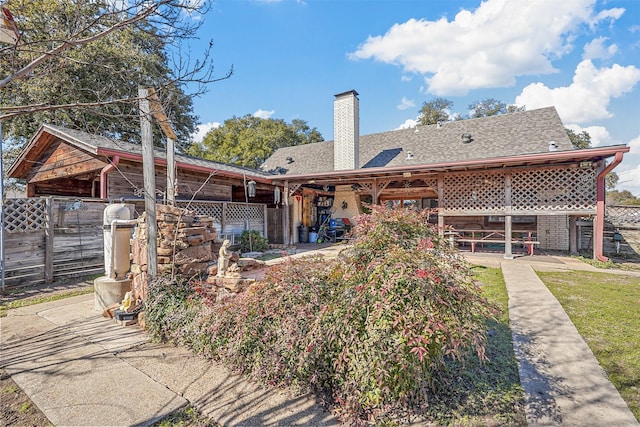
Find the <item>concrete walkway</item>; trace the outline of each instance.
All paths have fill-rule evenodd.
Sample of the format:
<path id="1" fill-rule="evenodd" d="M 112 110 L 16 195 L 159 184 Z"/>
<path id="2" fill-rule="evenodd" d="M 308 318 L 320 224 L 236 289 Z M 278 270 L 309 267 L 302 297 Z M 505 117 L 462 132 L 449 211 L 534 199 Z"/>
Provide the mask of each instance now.
<path id="1" fill-rule="evenodd" d="M 0 323 L 1 345 L 0 364 L 55 426 L 104 426 L 149 425 L 189 403 L 224 426 L 333 426 L 339 423 L 310 396 L 297 397 L 263 388 L 181 348 L 148 343 L 145 333 L 136 327 L 121 327 L 93 311 L 93 295 L 86 295 L 12 310 Z M 500 256 L 469 254 L 470 263 L 502 267 L 510 297 L 510 315 L 521 378 L 527 397 L 527 420 L 531 425 L 634 426 L 638 424 L 555 299 L 538 279 L 532 268 L 566 270 L 572 267 L 570 259 L 554 257 L 524 257 L 506 261 Z M 335 256 L 342 247 L 333 245 L 320 251 L 328 256 Z M 581 269 L 590 267 L 580 262 Z M 313 253 L 310 246 L 305 254 Z"/>
<path id="2" fill-rule="evenodd" d="M 638 426 L 637 422 L 618 392 L 610 382 L 591 351 L 572 323 L 560 304 L 537 276 L 530 264 L 505 259 L 501 265 L 509 296 L 509 314 L 519 372 L 526 397 L 526 415 L 529 425 L 604 426 Z"/>

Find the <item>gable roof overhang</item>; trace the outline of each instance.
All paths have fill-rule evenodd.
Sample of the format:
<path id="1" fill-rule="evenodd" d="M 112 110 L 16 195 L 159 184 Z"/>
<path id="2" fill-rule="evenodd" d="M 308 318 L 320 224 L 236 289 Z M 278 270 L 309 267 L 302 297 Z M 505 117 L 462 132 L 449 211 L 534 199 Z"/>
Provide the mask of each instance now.
<path id="1" fill-rule="evenodd" d="M 141 146 L 114 140 L 80 131 L 75 131 L 46 124 L 42 124 L 38 130 L 23 149 L 18 157 L 8 172 L 8 176 L 14 178 L 26 178 L 33 163 L 37 161 L 53 141 L 57 138 L 95 156 L 102 156 L 110 158 L 117 156 L 120 158 L 142 163 Z M 271 180 L 268 174 L 253 169 L 205 160 L 177 154 L 176 159 L 176 167 L 185 170 L 204 173 L 214 172 L 218 175 L 239 179 L 246 177 L 264 184 L 269 184 Z M 154 164 L 167 166 L 166 152 L 154 148 Z"/>
<path id="2" fill-rule="evenodd" d="M 287 182 L 291 184 L 350 184 L 369 179 L 380 178 L 403 178 L 410 174 L 411 176 L 432 175 L 443 173 L 479 170 L 494 170 L 524 167 L 539 167 L 573 163 L 577 166 L 583 161 L 598 162 L 611 157 L 629 152 L 630 148 L 622 145 L 573 150 L 481 159 L 403 166 L 391 168 L 365 168 L 303 174 L 282 175 L 272 178 L 273 182 L 281 185 Z"/>

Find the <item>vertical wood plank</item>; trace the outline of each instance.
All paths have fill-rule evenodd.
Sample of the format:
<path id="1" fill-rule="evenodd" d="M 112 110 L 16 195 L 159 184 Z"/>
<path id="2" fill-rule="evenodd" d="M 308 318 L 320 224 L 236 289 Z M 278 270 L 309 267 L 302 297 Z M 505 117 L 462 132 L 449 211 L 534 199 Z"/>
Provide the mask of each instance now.
<path id="1" fill-rule="evenodd" d="M 48 196 L 45 200 L 45 207 L 46 205 L 45 214 L 45 261 L 44 276 L 45 283 L 49 284 L 53 282 L 54 272 L 54 265 L 53 261 L 54 255 L 54 232 L 53 209 L 53 198 Z"/>

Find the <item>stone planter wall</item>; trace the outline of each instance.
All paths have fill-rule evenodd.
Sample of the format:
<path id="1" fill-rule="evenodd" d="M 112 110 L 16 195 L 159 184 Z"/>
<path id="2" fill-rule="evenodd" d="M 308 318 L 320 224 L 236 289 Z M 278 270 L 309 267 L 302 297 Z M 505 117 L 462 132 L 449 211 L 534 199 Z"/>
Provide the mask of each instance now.
<path id="1" fill-rule="evenodd" d="M 213 218 L 197 215 L 185 209 L 164 205 L 156 205 L 156 212 L 158 228 L 157 245 L 158 263 L 157 267 L 158 275 L 163 276 L 192 276 L 206 272 L 210 265 L 215 264 L 216 242 L 217 234 L 213 224 Z M 140 216 L 137 227 L 134 233 L 132 245 L 132 286 L 136 297 L 144 300 L 146 296 L 147 266 L 147 235 L 146 212 Z"/>
<path id="2" fill-rule="evenodd" d="M 237 293 L 242 291 L 254 280 L 241 278 L 242 272 L 264 266 L 263 262 L 240 257 L 235 252 L 230 260 L 233 264 L 233 273 L 226 277 L 217 277 L 217 257 L 223 241 L 218 241 L 213 218 L 196 214 L 186 209 L 163 205 L 157 205 L 156 210 L 158 228 L 157 247 L 158 260 L 157 271 L 159 276 L 195 278 L 210 287 L 212 292 L 218 294 L 223 288 L 226 292 Z M 132 240 L 132 286 L 136 299 L 146 300 L 147 272 L 147 229 L 145 212 L 140 217 Z"/>

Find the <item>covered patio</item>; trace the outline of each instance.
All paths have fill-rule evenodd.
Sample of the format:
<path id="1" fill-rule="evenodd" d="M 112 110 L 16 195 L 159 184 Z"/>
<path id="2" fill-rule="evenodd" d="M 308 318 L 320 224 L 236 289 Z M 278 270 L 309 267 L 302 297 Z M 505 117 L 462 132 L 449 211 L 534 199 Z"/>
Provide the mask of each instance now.
<path id="1" fill-rule="evenodd" d="M 531 256 L 537 248 L 577 252 L 577 217 L 594 217 L 594 258 L 606 259 L 602 253 L 604 214 L 604 178 L 620 161 L 629 148 L 624 146 L 614 146 L 580 150 L 546 152 L 527 155 L 407 166 L 330 171 L 307 174 L 292 174 L 273 179 L 274 184 L 283 186 L 285 192 L 284 229 L 290 231 L 285 237 L 286 243 L 297 242 L 296 227 L 318 225 L 326 214 L 335 219 L 348 218 L 352 223 L 367 203 L 434 210 L 430 220 L 455 243 L 466 246 L 472 251 L 491 245 L 503 245 L 505 258 L 513 258 L 514 247 L 519 246 Z"/>

